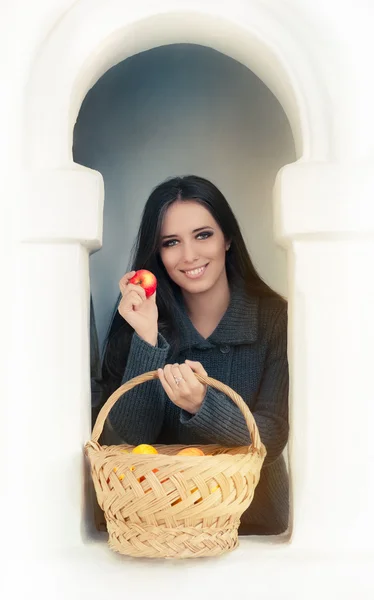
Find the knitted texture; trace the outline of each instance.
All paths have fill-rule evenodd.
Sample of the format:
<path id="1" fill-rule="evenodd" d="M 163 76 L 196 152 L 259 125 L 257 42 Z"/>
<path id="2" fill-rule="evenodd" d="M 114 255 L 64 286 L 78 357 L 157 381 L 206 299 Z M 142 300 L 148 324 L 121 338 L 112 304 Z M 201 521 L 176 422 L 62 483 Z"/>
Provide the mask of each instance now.
<path id="1" fill-rule="evenodd" d="M 181 338 L 180 353 L 175 362 L 182 363 L 187 359 L 201 362 L 209 376 L 227 384 L 240 395 L 249 407 L 256 421 L 262 441 L 267 449 L 267 455 L 253 502 L 242 518 L 242 527 L 248 533 L 279 534 L 287 529 L 289 508 L 288 495 L 288 477 L 282 453 L 288 439 L 288 393 L 289 385 L 287 351 L 287 306 L 279 299 L 250 297 L 238 286 L 231 290 L 229 307 L 214 332 L 205 340 L 192 324 L 181 301 L 178 308 Z M 128 392 L 112 409 L 109 418 L 113 430 L 128 444 L 155 443 L 192 445 L 197 444 L 215 443 L 225 446 L 242 446 L 250 443 L 248 429 L 239 410 L 226 395 L 210 387 L 198 413 L 192 415 L 174 405 L 167 397 L 158 379 L 143 384 Z M 165 366 L 171 353 L 168 341 L 159 333 L 157 347 L 152 347 L 134 332 L 122 383 L 140 374 Z"/>

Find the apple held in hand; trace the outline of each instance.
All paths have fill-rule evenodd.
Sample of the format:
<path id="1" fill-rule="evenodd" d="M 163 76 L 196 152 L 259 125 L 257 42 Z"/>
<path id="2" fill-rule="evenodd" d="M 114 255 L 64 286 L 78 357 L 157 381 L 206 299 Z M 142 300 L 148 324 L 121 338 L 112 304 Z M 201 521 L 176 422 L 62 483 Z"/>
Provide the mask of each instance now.
<path id="1" fill-rule="evenodd" d="M 146 296 L 148 298 L 153 295 L 156 290 L 157 286 L 157 280 L 154 274 L 147 270 L 142 269 L 137 271 L 136 271 L 134 276 L 129 280 L 129 283 L 139 285 L 145 290 Z"/>

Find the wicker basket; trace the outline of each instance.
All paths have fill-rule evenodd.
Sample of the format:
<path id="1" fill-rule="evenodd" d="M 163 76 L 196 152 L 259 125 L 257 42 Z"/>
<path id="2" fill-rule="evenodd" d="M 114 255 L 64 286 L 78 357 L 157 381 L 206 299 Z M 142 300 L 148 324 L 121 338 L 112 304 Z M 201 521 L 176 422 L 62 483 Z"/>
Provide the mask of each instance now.
<path id="1" fill-rule="evenodd" d="M 131 454 L 132 445 L 102 446 L 98 443 L 105 420 L 116 401 L 125 393 L 141 383 L 158 378 L 157 370 L 135 377 L 123 385 L 113 393 L 102 408 L 97 418 L 90 441 L 86 443 L 85 450 L 91 465 L 91 472 L 99 506 L 104 511 L 109 537 L 109 546 L 117 552 L 134 557 L 179 558 L 216 556 L 238 547 L 238 528 L 241 516 L 251 503 L 266 453 L 254 419 L 243 399 L 226 385 L 212 378 L 196 375 L 198 380 L 223 392 L 236 404 L 244 416 L 252 441 L 250 446 L 227 448 L 217 445 L 193 446 L 203 449 L 205 456 L 175 456 L 184 445 L 153 445 L 160 453 L 151 455 Z"/>

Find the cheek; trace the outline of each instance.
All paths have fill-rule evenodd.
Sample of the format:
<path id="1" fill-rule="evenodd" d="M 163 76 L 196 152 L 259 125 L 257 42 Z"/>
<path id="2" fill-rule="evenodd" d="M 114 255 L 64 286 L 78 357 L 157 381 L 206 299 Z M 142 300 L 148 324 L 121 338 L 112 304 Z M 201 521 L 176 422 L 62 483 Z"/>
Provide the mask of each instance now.
<path id="1" fill-rule="evenodd" d="M 207 254 L 213 258 L 220 259 L 225 258 L 226 253 L 225 248 L 225 244 L 220 242 L 215 241 L 215 242 L 211 244 L 207 250 Z"/>
<path id="2" fill-rule="evenodd" d="M 173 248 L 174 252 L 166 251 L 164 250 L 160 252 L 160 257 L 163 263 L 165 268 L 167 271 L 171 270 L 176 263 L 178 259 L 177 256 L 177 252 Z"/>

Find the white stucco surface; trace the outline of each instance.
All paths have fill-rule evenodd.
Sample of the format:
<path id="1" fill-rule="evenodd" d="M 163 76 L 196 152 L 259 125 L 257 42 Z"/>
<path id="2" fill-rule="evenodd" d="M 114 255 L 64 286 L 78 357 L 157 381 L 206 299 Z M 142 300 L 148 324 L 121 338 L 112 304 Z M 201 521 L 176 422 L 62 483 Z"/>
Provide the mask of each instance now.
<path id="1" fill-rule="evenodd" d="M 374 586 L 371 575 L 374 553 L 373 387 L 372 380 L 374 283 L 371 275 L 374 263 L 373 90 L 371 57 L 374 51 L 371 29 L 373 8 L 370 2 L 306 0 L 189 1 L 175 0 L 103 1 L 23 0 L 7 5 L 1 20 L 2 91 L 0 102 L 1 236 L 0 266 L 3 282 L 0 304 L 2 394 L 0 408 L 2 466 L 0 504 L 3 517 L 2 597 L 19 599 L 36 592 L 39 598 L 99 598 L 111 596 L 169 597 L 193 598 L 234 596 L 264 598 L 373 598 Z M 92 534 L 83 477 L 82 446 L 89 436 L 89 254 L 101 246 L 104 195 L 101 174 L 77 166 L 72 159 L 73 127 L 82 102 L 89 89 L 109 67 L 138 52 L 172 42 L 202 43 L 234 58 L 253 71 L 271 90 L 287 114 L 295 141 L 297 161 L 278 172 L 273 195 L 274 236 L 287 253 L 291 425 L 289 452 L 293 509 L 291 540 L 245 539 L 238 550 L 222 559 L 174 563 L 130 560 L 111 553 L 101 538 Z"/>

